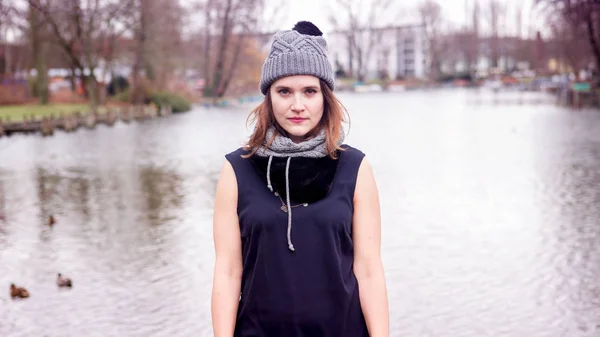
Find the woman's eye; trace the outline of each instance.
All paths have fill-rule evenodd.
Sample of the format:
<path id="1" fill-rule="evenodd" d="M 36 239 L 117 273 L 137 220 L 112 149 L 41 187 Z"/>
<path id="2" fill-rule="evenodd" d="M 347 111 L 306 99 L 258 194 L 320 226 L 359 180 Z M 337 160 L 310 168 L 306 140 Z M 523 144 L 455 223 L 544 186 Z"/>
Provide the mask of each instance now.
<path id="1" fill-rule="evenodd" d="M 285 95 L 289 93 L 289 90 L 287 89 L 281 89 L 277 92 L 283 95 Z"/>
<path id="2" fill-rule="evenodd" d="M 315 89 L 308 89 L 307 88 L 306 93 L 311 94 L 313 94 L 317 92 Z"/>

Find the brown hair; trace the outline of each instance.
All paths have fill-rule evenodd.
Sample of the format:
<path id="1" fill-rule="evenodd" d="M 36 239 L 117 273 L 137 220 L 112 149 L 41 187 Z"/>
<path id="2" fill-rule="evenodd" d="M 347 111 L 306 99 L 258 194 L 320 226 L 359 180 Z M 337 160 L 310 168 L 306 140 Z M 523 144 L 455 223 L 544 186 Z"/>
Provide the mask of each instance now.
<path id="1" fill-rule="evenodd" d="M 307 137 L 310 138 L 323 128 L 325 129 L 327 151 L 332 159 L 337 159 L 337 150 L 344 150 L 337 144 L 340 138 L 342 123 L 346 121 L 345 117 L 349 117 L 346 109 L 333 92 L 323 80 L 319 80 L 324 100 L 323 113 L 321 119 L 314 129 L 307 133 Z M 249 139 L 243 147 L 251 152 L 243 157 L 249 157 L 255 153 L 265 142 L 268 128 L 273 125 L 276 131 L 273 137 L 267 141 L 267 147 L 271 144 L 275 136 L 279 134 L 287 135 L 286 131 L 276 122 L 273 111 L 270 90 L 269 88 L 262 102 L 250 112 L 247 122 L 251 121 L 256 122 L 255 128 Z"/>

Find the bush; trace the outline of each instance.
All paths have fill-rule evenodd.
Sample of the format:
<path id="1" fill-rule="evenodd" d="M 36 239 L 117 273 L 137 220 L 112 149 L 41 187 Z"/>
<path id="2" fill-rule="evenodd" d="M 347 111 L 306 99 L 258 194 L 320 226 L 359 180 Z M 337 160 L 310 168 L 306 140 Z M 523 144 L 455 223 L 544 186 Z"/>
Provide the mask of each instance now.
<path id="1" fill-rule="evenodd" d="M 173 113 L 190 111 L 192 105 L 184 98 L 180 96 L 170 92 L 161 91 L 163 92 L 155 92 L 150 95 L 150 101 L 156 105 L 159 109 L 162 107 L 171 106 Z"/>
<path id="2" fill-rule="evenodd" d="M 129 88 L 125 89 L 114 96 L 114 98 L 118 101 L 127 103 L 131 102 L 131 95 L 132 89 L 130 86 Z M 143 90 L 143 103 L 146 104 L 152 103 L 151 102 L 150 96 L 152 95 L 152 90 L 146 87 L 143 87 L 139 90 Z"/>
<path id="3" fill-rule="evenodd" d="M 123 102 L 129 102 L 130 98 L 130 89 L 128 88 L 118 93 L 114 96 L 116 100 Z"/>
<path id="4" fill-rule="evenodd" d="M 125 77 L 121 76 L 117 76 L 112 78 L 106 89 L 109 96 L 114 96 L 119 94 L 123 92 L 129 88 L 129 83 L 127 79 Z"/>

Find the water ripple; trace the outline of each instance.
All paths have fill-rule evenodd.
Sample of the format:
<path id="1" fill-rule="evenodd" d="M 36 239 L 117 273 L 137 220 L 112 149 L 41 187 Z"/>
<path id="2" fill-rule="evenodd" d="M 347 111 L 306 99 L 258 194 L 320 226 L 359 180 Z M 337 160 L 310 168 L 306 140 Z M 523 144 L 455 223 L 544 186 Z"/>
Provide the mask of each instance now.
<path id="1" fill-rule="evenodd" d="M 535 94 L 494 96 L 489 93 L 454 90 L 389 94 L 341 95 L 353 118 L 347 142 L 362 149 L 375 168 L 381 195 L 384 262 L 389 289 L 392 336 L 597 337 L 600 333 L 600 208 L 600 113 L 587 110 L 571 111 L 552 106 L 552 100 Z M 27 135 L 0 138 L 0 212 L 7 218 L 0 221 L 0 286 L 7 290 L 0 292 L 0 336 L 211 336 L 210 298 L 214 252 L 212 242 L 212 208 L 215 189 L 224 154 L 239 146 L 249 131 L 244 127 L 246 111 L 197 108 L 189 113 L 142 123 L 123 124 L 43 138 Z M 10 300 L 7 286 L 12 282 L 28 287 L 32 295 L 28 300 Z M 74 289 L 58 289 L 54 284 L 57 271 L 74 278 Z M 58 221 L 51 229 L 45 223 L 51 213 Z"/>

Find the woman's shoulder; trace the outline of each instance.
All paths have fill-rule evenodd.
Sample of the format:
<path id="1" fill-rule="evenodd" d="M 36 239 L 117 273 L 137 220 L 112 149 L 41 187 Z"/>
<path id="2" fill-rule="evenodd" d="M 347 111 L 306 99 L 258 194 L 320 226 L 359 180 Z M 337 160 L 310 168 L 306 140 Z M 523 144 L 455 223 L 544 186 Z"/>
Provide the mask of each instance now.
<path id="1" fill-rule="evenodd" d="M 240 147 L 230 152 L 225 154 L 225 157 L 229 160 L 231 161 L 232 160 L 235 158 L 239 158 L 243 159 L 242 156 L 244 156 L 250 153 L 250 152 L 243 147 Z"/>
<path id="2" fill-rule="evenodd" d="M 365 157 L 365 153 L 359 149 L 348 144 L 343 143 L 340 147 L 344 150 L 341 151 L 341 156 L 354 159 L 361 159 Z"/>

